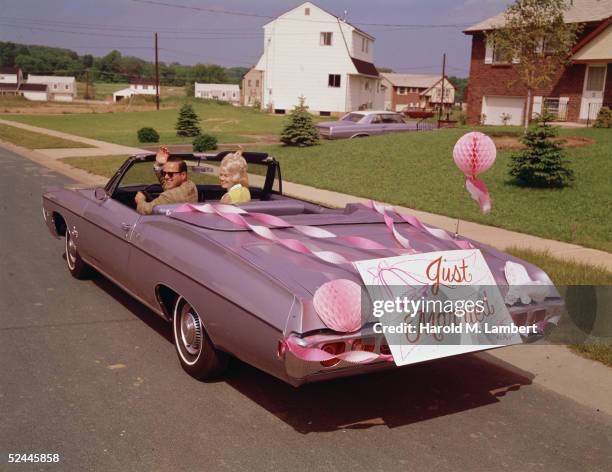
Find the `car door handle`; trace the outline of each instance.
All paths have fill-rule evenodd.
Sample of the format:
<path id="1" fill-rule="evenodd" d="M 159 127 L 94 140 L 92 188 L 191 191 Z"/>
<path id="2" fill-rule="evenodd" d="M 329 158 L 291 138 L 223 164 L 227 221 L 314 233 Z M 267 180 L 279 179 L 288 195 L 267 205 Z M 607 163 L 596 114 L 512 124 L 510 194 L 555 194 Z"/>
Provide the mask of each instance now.
<path id="1" fill-rule="evenodd" d="M 121 228 L 126 231 L 130 231 L 133 227 L 133 225 L 126 223 L 122 222 L 124 223 L 121 223 Z"/>

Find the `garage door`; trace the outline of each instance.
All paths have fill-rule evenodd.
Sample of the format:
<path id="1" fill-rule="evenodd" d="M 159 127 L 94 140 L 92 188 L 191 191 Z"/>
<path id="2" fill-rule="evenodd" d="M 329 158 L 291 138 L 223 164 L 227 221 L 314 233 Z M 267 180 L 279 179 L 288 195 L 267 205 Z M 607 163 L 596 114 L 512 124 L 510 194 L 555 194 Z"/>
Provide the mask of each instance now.
<path id="1" fill-rule="evenodd" d="M 486 96 L 483 99 L 483 113 L 485 116 L 485 124 L 498 125 L 504 125 L 504 116 L 509 116 L 507 120 L 508 125 L 522 125 L 524 103 L 525 99 L 522 97 L 512 97 Z"/>

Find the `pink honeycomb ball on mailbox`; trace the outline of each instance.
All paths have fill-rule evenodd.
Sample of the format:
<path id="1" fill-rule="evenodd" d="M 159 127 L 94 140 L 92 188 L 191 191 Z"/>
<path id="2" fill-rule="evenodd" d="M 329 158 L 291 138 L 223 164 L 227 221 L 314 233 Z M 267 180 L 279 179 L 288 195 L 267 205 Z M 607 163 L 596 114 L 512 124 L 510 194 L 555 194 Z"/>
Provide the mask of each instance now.
<path id="1" fill-rule="evenodd" d="M 454 146 L 453 153 L 453 158 L 455 163 L 464 174 L 474 176 L 487 170 L 494 164 L 496 157 L 496 147 L 492 139 L 488 136 L 480 132 L 470 132 L 461 137 Z"/>
<path id="2" fill-rule="evenodd" d="M 361 289 L 360 285 L 352 281 L 345 279 L 336 279 L 328 282 L 320 286 L 315 293 L 313 301 L 314 307 L 318 315 L 325 325 L 334 330 L 340 332 L 352 332 L 358 330 L 361 326 Z"/>

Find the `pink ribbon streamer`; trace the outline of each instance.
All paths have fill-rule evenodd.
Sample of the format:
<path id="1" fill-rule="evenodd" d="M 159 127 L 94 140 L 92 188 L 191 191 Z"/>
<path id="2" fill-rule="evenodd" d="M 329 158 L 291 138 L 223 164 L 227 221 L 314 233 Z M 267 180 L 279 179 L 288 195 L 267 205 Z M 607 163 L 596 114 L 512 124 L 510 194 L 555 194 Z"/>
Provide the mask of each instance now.
<path id="1" fill-rule="evenodd" d="M 384 216 L 386 224 L 401 245 L 404 247 L 410 248 L 408 241 L 396 231 L 393 219 L 387 215 L 387 212 L 391 212 L 396 215 L 409 224 L 419 229 L 428 233 L 438 239 L 444 240 L 452 243 L 461 249 L 473 249 L 474 247 L 470 242 L 458 239 L 441 229 L 431 228 L 426 226 L 417 218 L 411 215 L 403 214 L 399 213 L 394 207 L 382 205 L 372 201 L 368 201 L 364 205 Z M 419 251 L 412 250 L 416 253 Z M 400 239 L 395 234 L 399 235 Z"/>
<path id="2" fill-rule="evenodd" d="M 356 364 L 365 364 L 377 361 L 385 361 L 389 362 L 393 361 L 393 356 L 388 354 L 379 354 L 367 351 L 349 351 L 334 355 L 327 352 L 321 349 L 312 347 L 304 347 L 299 345 L 293 336 L 290 336 L 281 342 L 282 352 L 289 352 L 299 359 L 310 362 L 322 362 L 334 360 L 341 360 Z"/>
<path id="3" fill-rule="evenodd" d="M 483 181 L 478 179 L 475 175 L 467 176 L 466 181 L 466 188 L 469 193 L 473 199 L 479 203 L 481 211 L 486 214 L 490 212 L 491 208 L 491 200 L 490 195 L 488 189 L 486 185 Z"/>

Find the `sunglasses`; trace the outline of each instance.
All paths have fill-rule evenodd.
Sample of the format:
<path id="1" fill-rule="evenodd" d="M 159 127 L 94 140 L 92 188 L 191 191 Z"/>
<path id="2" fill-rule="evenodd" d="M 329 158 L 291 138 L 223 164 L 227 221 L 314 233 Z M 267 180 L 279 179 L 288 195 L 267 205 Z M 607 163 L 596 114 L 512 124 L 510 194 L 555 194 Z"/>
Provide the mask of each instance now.
<path id="1" fill-rule="evenodd" d="M 161 171 L 161 176 L 164 177 L 169 176 L 167 177 L 173 178 L 175 174 L 179 174 L 182 172 L 180 171 Z"/>

